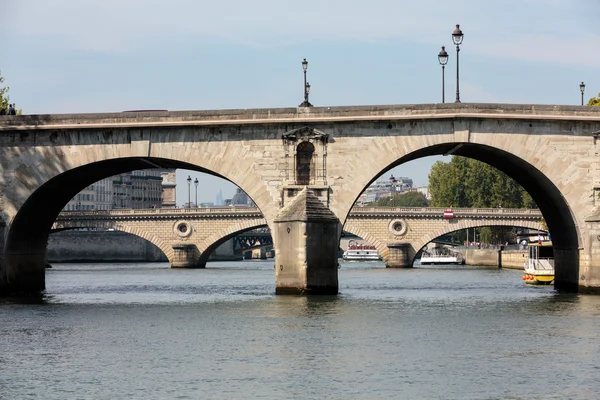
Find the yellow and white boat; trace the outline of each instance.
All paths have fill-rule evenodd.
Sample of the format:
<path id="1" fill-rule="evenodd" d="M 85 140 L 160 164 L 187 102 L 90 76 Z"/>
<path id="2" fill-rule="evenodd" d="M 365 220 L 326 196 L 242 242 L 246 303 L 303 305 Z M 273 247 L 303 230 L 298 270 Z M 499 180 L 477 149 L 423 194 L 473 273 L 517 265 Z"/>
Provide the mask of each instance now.
<path id="1" fill-rule="evenodd" d="M 523 281 L 529 285 L 548 285 L 553 283 L 555 275 L 553 249 L 551 241 L 540 241 L 528 244 L 529 256 L 524 265 L 524 270 Z"/>

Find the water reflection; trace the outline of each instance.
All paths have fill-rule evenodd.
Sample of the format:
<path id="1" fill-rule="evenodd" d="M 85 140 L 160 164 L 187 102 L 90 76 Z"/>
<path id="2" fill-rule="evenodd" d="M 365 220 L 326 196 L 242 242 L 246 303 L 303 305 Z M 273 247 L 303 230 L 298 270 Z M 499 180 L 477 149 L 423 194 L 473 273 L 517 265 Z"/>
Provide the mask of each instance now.
<path id="1" fill-rule="evenodd" d="M 34 305 L 43 305 L 48 304 L 53 302 L 53 296 L 45 293 L 46 292 L 40 292 L 38 293 L 31 293 L 19 295 L 13 295 L 4 297 L 0 297 L 0 305 L 11 304 Z"/>
<path id="2" fill-rule="evenodd" d="M 291 398 L 314 399 L 328 398 L 367 399 L 409 398 L 414 399 L 444 398 L 469 399 L 492 398 L 558 398 L 593 399 L 600 382 L 598 364 L 600 297 L 557 293 L 552 287 L 525 287 L 519 271 L 470 268 L 417 268 L 410 270 L 387 270 L 379 265 L 344 265 L 339 274 L 340 296 L 274 296 L 273 262 L 252 262 L 237 266 L 231 263 L 202 270 L 172 270 L 153 266 L 56 266 L 47 273 L 47 292 L 38 296 L 0 300 L 0 334 L 2 338 L 0 398 L 38 398 L 51 399 L 78 398 Z M 531 379 L 532 372 L 551 379 Z"/>

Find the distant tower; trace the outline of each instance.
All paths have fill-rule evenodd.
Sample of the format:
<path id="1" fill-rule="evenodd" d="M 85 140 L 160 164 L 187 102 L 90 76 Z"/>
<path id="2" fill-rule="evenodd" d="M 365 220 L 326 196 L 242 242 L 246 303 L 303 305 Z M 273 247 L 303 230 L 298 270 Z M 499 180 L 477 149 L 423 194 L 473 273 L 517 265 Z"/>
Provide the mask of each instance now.
<path id="1" fill-rule="evenodd" d="M 215 205 L 219 206 L 223 205 L 223 200 L 222 191 L 220 190 L 216 197 Z"/>
<path id="2" fill-rule="evenodd" d="M 175 171 L 171 170 L 161 172 L 162 182 L 162 208 L 176 208 L 176 186 Z"/>

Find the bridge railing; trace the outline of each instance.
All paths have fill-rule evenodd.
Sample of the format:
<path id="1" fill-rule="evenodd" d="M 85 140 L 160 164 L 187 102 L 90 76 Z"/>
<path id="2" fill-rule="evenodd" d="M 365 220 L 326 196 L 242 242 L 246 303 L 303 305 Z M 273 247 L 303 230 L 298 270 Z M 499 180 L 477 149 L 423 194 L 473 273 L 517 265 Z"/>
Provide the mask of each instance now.
<path id="1" fill-rule="evenodd" d="M 78 211 L 64 211 L 60 213 L 60 217 L 72 218 L 128 216 L 141 215 L 224 215 L 236 214 L 238 215 L 261 214 L 261 210 L 256 207 L 239 207 L 232 206 L 228 207 L 175 208 L 128 209 L 108 210 Z M 399 215 L 403 214 L 412 215 L 442 216 L 449 208 L 427 207 L 355 207 L 350 212 L 350 216 L 354 215 L 358 216 L 368 214 L 379 215 L 392 214 Z M 484 208 L 452 208 L 455 217 L 462 216 L 494 216 L 503 217 L 516 216 L 528 218 L 543 217 L 539 209 Z"/>
<path id="2" fill-rule="evenodd" d="M 357 213 L 409 213 L 413 214 L 415 213 L 436 214 L 443 215 L 444 211 L 451 209 L 455 214 L 466 215 L 492 214 L 519 215 L 541 215 L 541 211 L 538 209 L 523 209 L 501 208 L 449 208 L 427 207 L 355 207 L 350 212 L 350 214 Z"/>
<path id="3" fill-rule="evenodd" d="M 103 216 L 126 215 L 142 215 L 154 214 L 158 215 L 173 214 L 179 214 L 183 215 L 188 214 L 220 214 L 243 213 L 260 213 L 259 209 L 255 207 L 212 207 L 208 208 L 161 208 L 139 209 L 96 210 L 80 211 L 63 211 L 59 214 L 62 216 Z"/>

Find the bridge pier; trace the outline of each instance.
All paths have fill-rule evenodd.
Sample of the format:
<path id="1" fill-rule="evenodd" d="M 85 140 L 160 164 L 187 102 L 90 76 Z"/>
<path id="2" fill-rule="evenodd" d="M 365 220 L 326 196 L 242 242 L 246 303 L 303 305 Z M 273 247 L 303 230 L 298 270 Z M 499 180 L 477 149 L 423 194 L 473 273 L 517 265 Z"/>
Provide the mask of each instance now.
<path id="1" fill-rule="evenodd" d="M 195 244 L 187 243 L 179 243 L 172 246 L 174 250 L 174 256 L 171 262 L 171 268 L 205 268 L 205 263 L 200 263 L 200 252 Z"/>
<path id="2" fill-rule="evenodd" d="M 282 209 L 274 221 L 273 238 L 275 246 L 276 294 L 285 294 L 334 295 L 338 293 L 338 237 L 340 230 L 340 223 L 338 219 L 309 189 L 305 188 L 295 197 L 289 205 Z"/>
<path id="3" fill-rule="evenodd" d="M 0 258 L 0 295 L 35 293 L 45 290 L 45 264 L 46 266 L 45 252 L 38 253 L 20 254 L 4 254 L 4 258 Z"/>
<path id="4" fill-rule="evenodd" d="M 388 244 L 388 257 L 385 263 L 387 268 L 405 268 L 411 266 L 411 261 L 409 255 L 410 244 L 405 242 L 396 242 Z"/>

